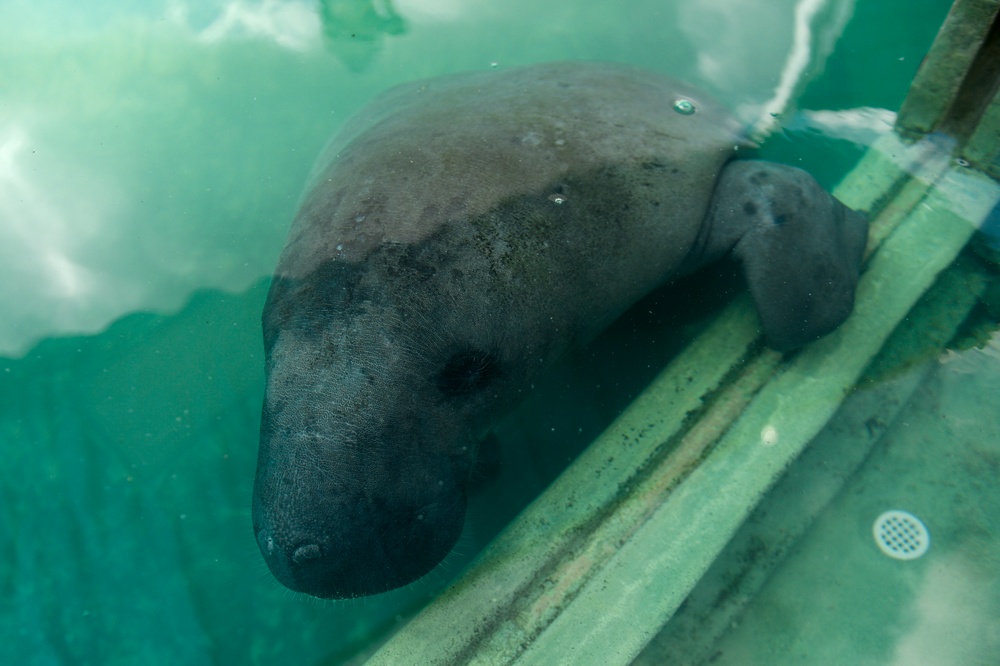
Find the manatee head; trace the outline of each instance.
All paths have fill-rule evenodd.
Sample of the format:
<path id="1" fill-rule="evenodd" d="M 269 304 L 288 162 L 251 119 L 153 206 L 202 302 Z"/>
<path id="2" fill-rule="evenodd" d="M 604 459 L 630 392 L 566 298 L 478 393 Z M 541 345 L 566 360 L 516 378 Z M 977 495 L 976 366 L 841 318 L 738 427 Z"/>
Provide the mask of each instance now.
<path id="1" fill-rule="evenodd" d="M 505 409 L 529 377 L 523 362 L 524 346 L 512 346 L 494 322 L 495 305 L 476 295 L 485 292 L 467 283 L 466 274 L 442 256 L 423 257 L 419 247 L 388 244 L 359 264 L 333 260 L 299 278 L 275 277 L 263 315 L 267 376 L 253 504 L 254 529 L 261 552 L 275 577 L 288 588 L 322 598 L 347 598 L 384 592 L 421 578 L 446 557 L 461 533 L 478 444 L 499 412 Z"/>

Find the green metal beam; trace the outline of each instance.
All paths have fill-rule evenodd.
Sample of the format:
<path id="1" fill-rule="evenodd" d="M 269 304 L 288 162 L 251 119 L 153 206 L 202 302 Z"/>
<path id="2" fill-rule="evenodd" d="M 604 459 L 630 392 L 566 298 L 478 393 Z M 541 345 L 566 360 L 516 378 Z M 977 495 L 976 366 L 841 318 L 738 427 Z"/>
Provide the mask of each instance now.
<path id="1" fill-rule="evenodd" d="M 980 56 L 1000 8 L 1000 0 L 956 0 L 914 80 L 897 117 L 896 128 L 905 135 L 922 135 L 940 129 L 965 85 L 979 86 L 979 81 L 970 81 L 976 59 Z"/>

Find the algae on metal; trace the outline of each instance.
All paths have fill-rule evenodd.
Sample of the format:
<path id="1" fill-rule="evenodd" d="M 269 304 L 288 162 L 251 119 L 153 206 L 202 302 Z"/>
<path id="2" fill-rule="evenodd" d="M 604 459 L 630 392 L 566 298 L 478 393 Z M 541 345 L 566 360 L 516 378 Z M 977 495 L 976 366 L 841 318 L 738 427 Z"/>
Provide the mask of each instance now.
<path id="1" fill-rule="evenodd" d="M 977 56 L 993 25 L 1000 7 L 998 0 L 956 0 L 923 65 L 915 77 L 906 99 L 900 109 L 896 126 L 905 134 L 920 136 L 935 131 L 946 119 L 973 67 Z"/>

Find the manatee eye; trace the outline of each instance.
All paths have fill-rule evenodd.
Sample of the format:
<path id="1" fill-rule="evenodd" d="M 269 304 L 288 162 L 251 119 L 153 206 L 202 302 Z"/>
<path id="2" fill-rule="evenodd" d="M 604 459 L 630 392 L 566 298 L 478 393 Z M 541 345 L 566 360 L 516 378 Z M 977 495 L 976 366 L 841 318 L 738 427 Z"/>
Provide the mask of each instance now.
<path id="1" fill-rule="evenodd" d="M 469 394 L 481 390 L 493 382 L 499 375 L 499 360 L 494 353 L 475 349 L 468 349 L 453 354 L 447 361 L 435 380 L 440 391 L 447 396 L 456 397 Z"/>

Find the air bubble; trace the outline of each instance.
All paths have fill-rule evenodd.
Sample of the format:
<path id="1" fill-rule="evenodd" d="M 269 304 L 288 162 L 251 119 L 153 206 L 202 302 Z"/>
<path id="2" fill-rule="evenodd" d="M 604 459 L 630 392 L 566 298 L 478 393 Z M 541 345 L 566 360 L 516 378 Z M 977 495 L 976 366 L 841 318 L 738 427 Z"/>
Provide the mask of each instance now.
<path id="1" fill-rule="evenodd" d="M 760 437 L 761 442 L 763 445 L 768 447 L 773 446 L 779 441 L 779 435 L 777 430 L 774 426 L 769 424 L 764 427 L 761 432 Z"/>
<path id="2" fill-rule="evenodd" d="M 696 109 L 695 104 L 690 100 L 683 98 L 676 99 L 673 104 L 673 109 L 677 112 L 683 115 L 691 115 L 695 113 Z"/>

